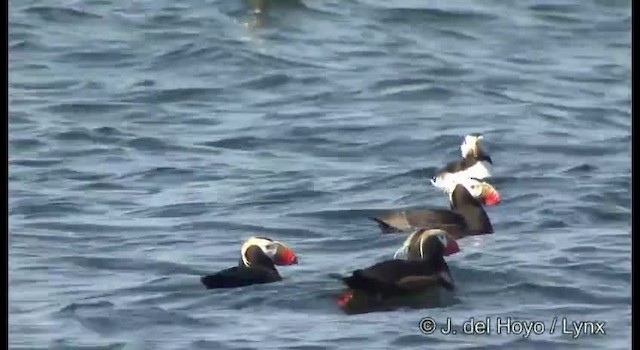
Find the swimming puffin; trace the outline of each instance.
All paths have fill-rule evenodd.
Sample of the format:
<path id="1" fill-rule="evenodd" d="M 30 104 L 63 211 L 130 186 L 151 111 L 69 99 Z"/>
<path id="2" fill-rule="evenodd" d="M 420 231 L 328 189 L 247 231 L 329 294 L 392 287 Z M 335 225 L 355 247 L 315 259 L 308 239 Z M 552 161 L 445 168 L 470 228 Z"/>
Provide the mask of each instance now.
<path id="1" fill-rule="evenodd" d="M 449 194 L 450 209 L 427 209 L 392 212 L 386 215 L 372 218 L 378 225 L 383 233 L 396 233 L 410 231 L 421 228 L 428 229 L 440 229 L 447 232 L 456 239 L 472 235 L 490 234 L 494 232 L 492 225 L 489 218 L 484 210 L 483 205 L 493 206 L 498 205 L 501 201 L 500 195 L 496 189 L 488 183 L 472 178 L 456 177 L 455 181 L 449 183 L 445 191 Z"/>
<path id="2" fill-rule="evenodd" d="M 254 236 L 245 241 L 241 248 L 241 258 L 238 265 L 218 272 L 214 274 L 201 277 L 202 284 L 208 289 L 241 287 L 250 285 L 276 282 L 282 279 L 275 266 L 278 265 L 283 266 L 297 264 L 299 260 L 292 250 L 282 243 L 265 237 L 258 237 Z"/>
<path id="3" fill-rule="evenodd" d="M 447 239 L 447 241 L 451 240 L 455 240 L 455 238 L 445 231 L 440 229 L 418 229 L 408 236 L 401 247 L 394 253 L 394 259 L 398 259 L 403 257 L 407 260 L 420 260 L 424 258 L 425 252 L 426 242 L 428 242 L 428 238 L 434 235 L 439 234 L 444 235 Z"/>
<path id="4" fill-rule="evenodd" d="M 446 187 L 447 178 L 452 175 L 456 175 L 470 178 L 485 179 L 491 176 L 493 162 L 491 158 L 485 150 L 483 150 L 480 144 L 484 137 L 479 134 L 470 134 L 465 137 L 460 147 L 462 159 L 450 162 L 444 167 L 436 171 L 435 175 L 431 178 L 431 182 L 435 187 L 442 188 Z"/>
<path id="5" fill-rule="evenodd" d="M 455 287 L 449 269 L 444 257 L 460 252 L 457 242 L 448 238 L 446 232 L 440 231 L 434 231 L 424 237 L 421 248 L 421 258 L 413 260 L 406 260 L 394 259 L 381 262 L 364 269 L 355 270 L 350 276 L 342 278 L 343 283 L 350 289 L 338 300 L 338 305 L 344 308 L 362 301 L 370 301 L 383 302 L 387 299 L 393 299 L 397 297 L 410 296 L 417 293 L 440 288 L 452 291 Z"/>

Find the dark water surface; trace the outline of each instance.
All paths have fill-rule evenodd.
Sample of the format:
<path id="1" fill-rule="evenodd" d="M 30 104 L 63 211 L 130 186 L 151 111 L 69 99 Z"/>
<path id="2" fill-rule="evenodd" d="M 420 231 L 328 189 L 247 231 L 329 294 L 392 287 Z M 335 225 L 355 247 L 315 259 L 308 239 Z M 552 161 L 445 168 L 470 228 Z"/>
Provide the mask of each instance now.
<path id="1" fill-rule="evenodd" d="M 630 1 L 597 0 L 535 1 L 396 1 L 368 0 L 277 2 L 265 18 L 256 19 L 243 1 L 44 1 L 26 0 L 9 2 L 9 212 L 10 346 L 14 349 L 437 349 L 631 348 L 631 221 Z M 497 233 L 460 241 L 462 252 L 448 260 L 459 288 L 443 307 L 346 316 L 335 305 L 341 286 L 332 276 L 391 257 L 405 236 L 382 237 L 367 216 L 374 210 L 414 206 L 447 206 L 446 198 L 426 181 L 433 169 L 458 156 L 463 134 L 482 131 L 495 164 L 494 186 L 502 193 L 503 204 L 487 209 Z M 207 291 L 199 284 L 198 276 L 236 264 L 241 242 L 250 235 L 265 235 L 288 243 L 299 254 L 300 266 L 280 268 L 284 282 L 235 290 Z M 417 322 L 426 315 L 440 322 L 503 317 L 549 323 L 558 316 L 557 331 L 525 338 L 521 335 L 493 335 L 422 335 Z M 606 321 L 606 335 L 573 337 L 561 334 L 561 318 L 571 321 Z"/>

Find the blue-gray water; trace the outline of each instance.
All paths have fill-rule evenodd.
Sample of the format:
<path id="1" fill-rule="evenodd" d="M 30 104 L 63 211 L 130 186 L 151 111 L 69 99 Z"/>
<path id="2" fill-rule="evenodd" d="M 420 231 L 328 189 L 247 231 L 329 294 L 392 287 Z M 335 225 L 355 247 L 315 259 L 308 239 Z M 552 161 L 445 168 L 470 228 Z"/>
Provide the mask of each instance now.
<path id="1" fill-rule="evenodd" d="M 258 21 L 243 1 L 44 1 L 26 0 L 9 2 L 9 341 L 12 349 L 250 349 L 523 348 L 629 349 L 631 328 L 631 221 L 630 1 L 597 0 L 533 1 L 393 1 L 373 0 L 278 2 Z M 414 206 L 447 207 L 446 197 L 428 184 L 427 177 L 436 168 L 457 157 L 463 134 L 481 131 L 496 166 L 494 184 L 504 199 L 500 206 L 487 208 L 497 233 L 460 241 L 462 252 L 448 260 L 459 289 L 439 308 L 345 316 L 335 304 L 342 287 L 330 274 L 343 273 L 391 257 L 405 236 L 382 237 L 367 216 L 373 210 Z M 250 235 L 265 235 L 288 243 L 299 254 L 300 266 L 279 268 L 284 282 L 235 290 L 205 291 L 198 276 L 237 264 L 241 242 Z M 553 317 L 606 322 L 606 335 L 573 338 L 560 333 L 523 336 L 494 334 L 486 336 L 422 335 L 417 322 L 424 316 L 461 323 L 468 318 L 507 317 L 549 323 Z"/>

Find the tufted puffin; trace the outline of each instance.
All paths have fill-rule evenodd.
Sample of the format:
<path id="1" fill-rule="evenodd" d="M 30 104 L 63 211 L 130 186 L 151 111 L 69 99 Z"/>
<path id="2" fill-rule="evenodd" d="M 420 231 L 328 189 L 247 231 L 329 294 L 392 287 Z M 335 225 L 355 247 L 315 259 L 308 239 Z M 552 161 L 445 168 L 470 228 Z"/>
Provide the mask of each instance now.
<path id="1" fill-rule="evenodd" d="M 447 178 L 451 175 L 456 175 L 471 178 L 484 179 L 490 177 L 493 163 L 491 158 L 486 151 L 483 150 L 480 144 L 483 136 L 479 134 L 470 134 L 465 137 L 460 147 L 462 159 L 448 163 L 446 166 L 436 171 L 435 176 L 431 178 L 431 183 L 438 188 L 446 188 Z"/>
<path id="2" fill-rule="evenodd" d="M 489 234 L 494 232 L 492 225 L 484 209 L 482 204 L 490 206 L 498 205 L 501 201 L 500 195 L 494 187 L 486 182 L 471 178 L 455 177 L 455 182 L 450 182 L 446 190 L 449 194 L 450 204 L 450 209 L 428 209 L 393 212 L 384 216 L 371 218 L 377 222 L 383 233 L 394 233 L 410 231 L 420 228 L 445 230 L 456 239 L 471 235 Z"/>
<path id="3" fill-rule="evenodd" d="M 201 277 L 201 281 L 207 289 L 240 287 L 250 285 L 276 282 L 282 279 L 275 266 L 278 265 L 283 266 L 297 264 L 298 262 L 297 257 L 292 250 L 280 242 L 264 237 L 254 237 L 249 238 L 242 246 L 241 251 L 241 258 L 238 265 L 218 272 L 214 274 Z"/>
<path id="4" fill-rule="evenodd" d="M 387 299 L 411 295 L 417 293 L 440 288 L 452 291 L 455 287 L 444 257 L 459 252 L 459 247 L 456 241 L 449 239 L 445 231 L 437 231 L 425 236 L 421 248 L 420 258 L 413 260 L 404 260 L 396 259 L 384 261 L 373 265 L 367 268 L 354 271 L 350 276 L 341 279 L 350 288 L 337 303 L 342 307 L 347 307 L 351 304 L 356 304 L 361 299 L 373 299 L 379 302 L 383 302 Z"/>

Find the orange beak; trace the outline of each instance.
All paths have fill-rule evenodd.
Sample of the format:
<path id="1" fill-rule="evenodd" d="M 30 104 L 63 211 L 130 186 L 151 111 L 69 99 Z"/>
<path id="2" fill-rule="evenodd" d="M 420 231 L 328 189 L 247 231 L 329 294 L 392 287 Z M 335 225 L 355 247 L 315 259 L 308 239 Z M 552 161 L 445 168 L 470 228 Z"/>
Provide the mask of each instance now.
<path id="1" fill-rule="evenodd" d="M 494 189 L 490 188 L 489 188 L 485 191 L 489 192 L 484 196 L 484 204 L 488 206 L 494 206 L 500 204 L 501 200 L 500 194 Z"/>
<path id="2" fill-rule="evenodd" d="M 442 255 L 447 256 L 458 253 L 460 250 L 459 246 L 455 240 L 449 238 L 447 246 L 445 247 L 444 254 Z"/>
<path id="3" fill-rule="evenodd" d="M 297 257 L 294 252 L 290 249 L 287 249 L 283 251 L 282 255 L 282 259 L 279 260 L 277 264 L 282 266 L 293 265 L 298 264 L 298 260 Z"/>

